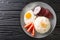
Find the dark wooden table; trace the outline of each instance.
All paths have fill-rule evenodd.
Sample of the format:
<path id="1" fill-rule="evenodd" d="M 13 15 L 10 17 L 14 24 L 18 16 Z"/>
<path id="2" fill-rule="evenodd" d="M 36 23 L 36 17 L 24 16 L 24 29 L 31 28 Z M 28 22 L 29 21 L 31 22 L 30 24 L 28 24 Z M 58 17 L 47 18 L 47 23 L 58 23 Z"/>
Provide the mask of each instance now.
<path id="1" fill-rule="evenodd" d="M 60 40 L 60 0 L 0 0 L 0 40 Z M 52 32 L 53 33 L 48 36 L 44 38 L 38 39 L 29 37 L 29 36 L 25 34 L 21 27 L 20 22 L 20 15 L 22 8 L 26 5 L 31 2 L 37 2 L 35 1 L 40 1 L 44 2 L 48 4 L 55 10 L 57 17 L 57 24 L 55 30 Z"/>

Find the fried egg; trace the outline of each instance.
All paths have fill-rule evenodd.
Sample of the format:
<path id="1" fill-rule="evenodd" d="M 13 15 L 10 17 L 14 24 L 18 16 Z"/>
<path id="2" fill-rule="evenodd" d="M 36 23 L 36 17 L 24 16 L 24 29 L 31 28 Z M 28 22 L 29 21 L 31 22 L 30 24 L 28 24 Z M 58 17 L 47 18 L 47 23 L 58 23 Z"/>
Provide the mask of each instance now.
<path id="1" fill-rule="evenodd" d="M 34 21 L 35 19 L 35 15 L 34 17 L 33 12 L 34 11 L 31 10 L 27 11 L 24 15 L 24 20 L 25 24 L 27 24 Z"/>
<path id="2" fill-rule="evenodd" d="M 42 17 L 37 17 L 34 23 L 35 29 L 38 33 L 44 34 L 44 33 L 48 32 L 51 26 L 50 27 L 50 22 L 48 18 L 41 16 Z"/>

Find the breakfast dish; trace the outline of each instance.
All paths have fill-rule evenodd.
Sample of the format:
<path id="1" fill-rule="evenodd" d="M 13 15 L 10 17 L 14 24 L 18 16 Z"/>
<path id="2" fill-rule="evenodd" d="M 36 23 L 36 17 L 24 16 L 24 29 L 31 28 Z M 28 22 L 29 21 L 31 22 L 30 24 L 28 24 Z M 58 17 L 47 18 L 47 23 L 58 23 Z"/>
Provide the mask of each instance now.
<path id="1" fill-rule="evenodd" d="M 45 37 L 48 35 L 53 31 L 54 28 L 55 28 L 55 25 L 56 25 L 56 16 L 52 8 L 50 8 L 50 6 L 42 2 L 35 2 L 35 4 L 33 3 L 30 4 L 30 6 L 29 5 L 23 9 L 24 9 L 21 14 L 22 16 L 21 16 L 21 24 L 22 24 L 22 27 L 26 34 L 28 34 L 30 36 L 35 38 L 42 38 Z M 47 7 L 49 7 L 48 9 Z M 29 6 L 29 7 L 28 6 Z M 47 7 L 46 7 L 47 6 Z M 49 8 L 50 8 L 50 9 Z M 52 11 L 51 11 L 52 10 Z M 24 12 L 23 12 L 24 11 Z"/>
<path id="2" fill-rule="evenodd" d="M 37 6 L 34 8 L 34 11 L 31 10 L 26 12 L 27 12 L 24 14 L 24 21 L 26 25 L 25 25 L 25 28 L 27 28 L 27 32 L 31 33 L 30 32 L 32 33 L 32 36 L 34 36 L 35 34 L 33 33 L 36 30 L 39 33 L 43 34 L 49 31 L 50 28 L 51 28 L 51 24 L 50 24 L 50 21 L 49 18 L 53 18 L 51 17 L 53 15 L 49 11 L 48 9 L 45 9 L 46 8 L 40 7 L 40 6 Z M 32 30 L 35 29 L 35 30 Z M 32 32 L 31 32 L 32 31 Z"/>

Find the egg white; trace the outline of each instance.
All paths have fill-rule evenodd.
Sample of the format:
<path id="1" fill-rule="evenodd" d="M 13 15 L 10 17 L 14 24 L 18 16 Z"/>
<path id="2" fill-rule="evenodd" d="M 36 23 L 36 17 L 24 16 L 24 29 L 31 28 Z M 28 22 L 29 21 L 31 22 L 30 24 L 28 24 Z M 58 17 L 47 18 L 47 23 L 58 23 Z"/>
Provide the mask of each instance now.
<path id="1" fill-rule="evenodd" d="M 37 17 L 34 23 L 35 30 L 39 33 L 43 34 L 49 31 L 50 27 L 51 27 L 49 19 L 45 17 Z M 46 28 L 42 28 L 42 25 L 41 27 L 40 22 L 43 22 L 47 24 L 47 27 Z"/>

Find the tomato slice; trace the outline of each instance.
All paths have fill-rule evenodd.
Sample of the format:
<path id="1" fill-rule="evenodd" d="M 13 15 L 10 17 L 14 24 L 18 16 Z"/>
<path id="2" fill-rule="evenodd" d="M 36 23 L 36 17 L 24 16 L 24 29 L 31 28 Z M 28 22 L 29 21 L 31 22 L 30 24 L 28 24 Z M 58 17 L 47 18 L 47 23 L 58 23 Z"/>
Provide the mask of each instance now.
<path id="1" fill-rule="evenodd" d="M 30 24 L 27 24 L 23 27 L 25 28 L 29 28 L 30 27 L 32 23 L 28 23 Z"/>
<path id="2" fill-rule="evenodd" d="M 32 24 L 27 30 L 27 32 L 31 32 L 32 29 L 34 25 Z"/>

